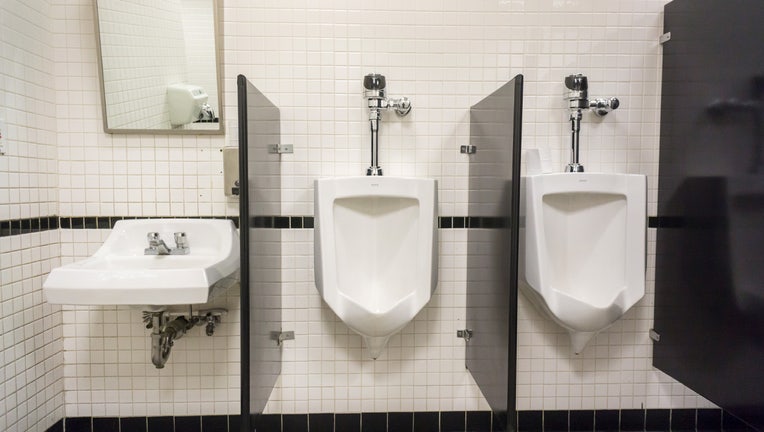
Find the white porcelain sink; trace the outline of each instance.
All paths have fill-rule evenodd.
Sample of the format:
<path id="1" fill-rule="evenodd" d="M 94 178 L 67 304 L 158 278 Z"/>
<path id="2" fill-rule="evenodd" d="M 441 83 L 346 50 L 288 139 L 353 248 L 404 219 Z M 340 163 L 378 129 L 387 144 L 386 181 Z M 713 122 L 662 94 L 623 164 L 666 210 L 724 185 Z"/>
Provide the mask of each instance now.
<path id="1" fill-rule="evenodd" d="M 147 219 L 118 221 L 107 239 L 95 254 L 89 258 L 53 269 L 42 286 L 46 300 L 52 304 L 93 305 L 152 305 L 156 306 L 206 303 L 219 293 L 238 282 L 239 258 L 239 237 L 233 222 L 229 220 L 197 219 Z M 148 232 L 157 232 L 168 246 L 175 247 L 174 232 L 185 232 L 188 241 L 189 253 L 184 255 L 145 255 L 145 250 L 149 245 L 147 238 Z"/>

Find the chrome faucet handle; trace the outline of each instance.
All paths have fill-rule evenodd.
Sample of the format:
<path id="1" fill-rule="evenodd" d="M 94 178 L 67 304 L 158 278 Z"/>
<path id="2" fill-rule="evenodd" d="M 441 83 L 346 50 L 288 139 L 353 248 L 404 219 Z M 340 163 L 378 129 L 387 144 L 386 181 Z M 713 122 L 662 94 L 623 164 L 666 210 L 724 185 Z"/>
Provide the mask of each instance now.
<path id="1" fill-rule="evenodd" d="M 150 246 L 144 249 L 144 255 L 162 255 L 165 251 L 164 247 L 164 242 L 162 241 L 158 232 L 148 232 L 146 236 L 149 245 Z"/>
<path id="2" fill-rule="evenodd" d="M 187 237 L 185 232 L 175 232 L 174 234 L 174 238 L 176 243 L 176 247 L 180 249 L 184 249 L 188 248 L 189 245 Z"/>

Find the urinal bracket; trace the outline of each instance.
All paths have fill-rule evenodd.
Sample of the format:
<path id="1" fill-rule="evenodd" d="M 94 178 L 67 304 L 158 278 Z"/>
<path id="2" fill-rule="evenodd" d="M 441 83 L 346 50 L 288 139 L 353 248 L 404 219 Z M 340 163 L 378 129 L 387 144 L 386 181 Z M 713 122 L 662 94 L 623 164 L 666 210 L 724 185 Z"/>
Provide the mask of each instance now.
<path id="1" fill-rule="evenodd" d="M 470 329 L 464 329 L 462 330 L 457 330 L 457 337 L 465 340 L 465 342 L 469 342 L 473 335 L 473 331 Z"/>
<path id="2" fill-rule="evenodd" d="M 290 154 L 294 153 L 293 146 L 292 144 L 272 144 L 268 146 L 268 154 Z"/>
<path id="3" fill-rule="evenodd" d="M 475 154 L 478 148 L 474 145 L 461 145 L 460 148 L 460 153 L 463 154 Z"/>
<path id="4" fill-rule="evenodd" d="M 270 334 L 270 339 L 276 341 L 278 346 L 282 346 L 284 341 L 289 340 L 295 340 L 295 335 L 294 331 L 271 331 Z"/>
<path id="5" fill-rule="evenodd" d="M 650 329 L 649 332 L 649 338 L 655 342 L 659 342 L 660 340 L 660 334 L 654 329 Z"/>

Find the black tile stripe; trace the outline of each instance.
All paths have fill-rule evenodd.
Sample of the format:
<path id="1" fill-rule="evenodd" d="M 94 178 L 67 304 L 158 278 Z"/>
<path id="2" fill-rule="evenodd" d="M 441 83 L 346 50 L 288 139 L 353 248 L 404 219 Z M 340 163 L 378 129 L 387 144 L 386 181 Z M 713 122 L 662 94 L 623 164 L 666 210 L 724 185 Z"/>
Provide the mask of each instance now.
<path id="1" fill-rule="evenodd" d="M 85 216 L 69 217 L 46 216 L 26 219 L 0 220 L 0 237 L 32 233 L 57 229 L 112 229 L 118 220 L 170 218 L 179 219 L 227 219 L 232 220 L 237 228 L 239 227 L 239 217 L 235 216 L 152 216 L 148 217 L 128 216 Z M 492 229 L 502 229 L 508 227 L 508 219 L 500 217 L 463 216 L 439 216 L 438 221 L 438 229 L 462 229 L 469 228 Z M 314 216 L 256 216 L 249 222 L 253 228 L 298 229 L 314 229 Z M 664 227 L 673 228 L 681 227 L 681 221 L 675 218 L 651 216 L 648 220 L 648 228 L 655 228 Z"/>
<path id="2" fill-rule="evenodd" d="M 42 217 L 8 220 L 0 220 L 0 237 L 5 237 L 9 236 L 27 234 L 40 232 L 58 228 L 59 224 L 57 216 L 42 216 Z"/>
<path id="3" fill-rule="evenodd" d="M 60 229 L 109 229 L 113 228 L 117 221 L 129 219 L 153 219 L 162 218 L 185 219 L 225 219 L 232 220 L 237 228 L 239 225 L 239 218 L 235 216 L 198 216 L 182 217 L 172 216 L 138 217 L 127 216 L 71 217 L 45 216 L 32 218 L 8 220 L 0 220 L 0 237 L 4 237 Z"/>
<path id="4" fill-rule="evenodd" d="M 501 229 L 509 227 L 509 219 L 505 217 L 488 217 L 472 216 L 468 217 L 467 226 L 469 228 L 497 229 Z"/>

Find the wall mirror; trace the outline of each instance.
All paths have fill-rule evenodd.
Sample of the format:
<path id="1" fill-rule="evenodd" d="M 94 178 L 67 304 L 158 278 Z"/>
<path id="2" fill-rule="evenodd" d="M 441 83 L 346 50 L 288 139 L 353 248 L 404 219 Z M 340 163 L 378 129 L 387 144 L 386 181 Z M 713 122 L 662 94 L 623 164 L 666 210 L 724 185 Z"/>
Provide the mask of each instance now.
<path id="1" fill-rule="evenodd" d="M 214 134 L 223 134 L 222 114 L 221 55 L 217 0 L 95 0 L 95 22 L 104 123 L 104 130 L 109 133 Z"/>

